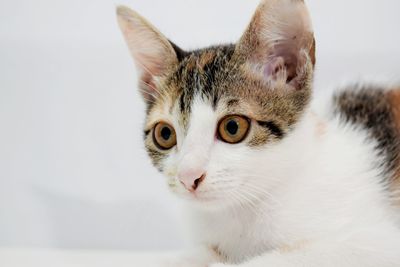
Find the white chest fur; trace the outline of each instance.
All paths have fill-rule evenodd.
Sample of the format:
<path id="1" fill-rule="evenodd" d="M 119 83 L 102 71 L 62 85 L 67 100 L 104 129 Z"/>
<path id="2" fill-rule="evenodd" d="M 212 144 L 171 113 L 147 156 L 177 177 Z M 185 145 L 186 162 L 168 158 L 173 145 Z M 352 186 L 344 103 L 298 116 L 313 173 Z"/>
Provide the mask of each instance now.
<path id="1" fill-rule="evenodd" d="M 269 194 L 264 198 L 258 198 L 256 203 L 223 210 L 190 210 L 196 241 L 213 247 L 230 262 L 239 262 L 273 249 L 292 249 L 315 240 L 344 238 L 342 233 L 381 224 L 394 212 L 389 204 L 388 195 L 381 182 L 380 171 L 376 166 L 378 159 L 373 149 L 374 143 L 366 138 L 366 133 L 362 130 L 342 125 L 336 119 L 326 120 L 318 118 L 310 112 L 304 118 L 293 133 L 278 146 L 267 149 L 255 159 L 255 168 L 261 168 L 267 181 L 272 173 L 277 181 L 271 188 L 271 183 L 261 183 L 253 185 L 258 187 L 269 186 L 262 189 Z"/>

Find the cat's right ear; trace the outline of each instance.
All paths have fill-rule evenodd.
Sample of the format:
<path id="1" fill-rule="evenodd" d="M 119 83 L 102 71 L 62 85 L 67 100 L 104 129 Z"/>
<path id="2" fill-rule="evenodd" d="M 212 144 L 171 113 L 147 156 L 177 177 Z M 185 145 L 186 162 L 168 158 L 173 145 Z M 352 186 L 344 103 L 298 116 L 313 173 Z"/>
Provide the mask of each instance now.
<path id="1" fill-rule="evenodd" d="M 161 89 L 158 89 L 156 84 L 157 78 L 165 75 L 170 68 L 178 63 L 178 56 L 176 51 L 181 51 L 173 44 L 151 24 L 139 14 L 125 6 L 119 6 L 117 9 L 117 16 L 119 25 L 129 48 L 130 52 L 133 57 L 139 72 L 140 78 L 140 86 L 142 94 L 146 102 L 153 102 L 158 96 Z"/>
<path id="2" fill-rule="evenodd" d="M 273 85 L 271 88 L 277 89 L 282 88 L 294 90 L 310 89 L 309 85 L 312 75 L 315 62 L 315 43 L 311 21 L 304 0 L 261 0 L 261 1 L 248 27 L 236 47 L 236 52 L 246 61 L 245 68 L 246 72 L 252 77 Z"/>

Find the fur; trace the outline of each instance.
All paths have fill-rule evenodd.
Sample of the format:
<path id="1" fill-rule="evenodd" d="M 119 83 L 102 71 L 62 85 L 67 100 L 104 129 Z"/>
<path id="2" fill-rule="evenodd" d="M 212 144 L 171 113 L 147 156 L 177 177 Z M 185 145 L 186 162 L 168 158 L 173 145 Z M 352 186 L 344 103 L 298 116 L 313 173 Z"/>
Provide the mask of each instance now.
<path id="1" fill-rule="evenodd" d="M 183 267 L 219 267 L 224 266 L 259 267 L 332 266 L 353 267 L 400 266 L 400 250 L 399 208 L 396 203 L 399 172 L 400 113 L 398 107 L 400 96 L 400 90 L 372 87 L 358 88 L 348 87 L 331 97 L 322 110 L 316 108 L 319 100 L 312 100 L 312 83 L 315 60 L 315 42 L 309 17 L 304 2 L 300 0 L 263 0 L 239 43 L 211 47 L 194 51 L 185 51 L 170 41 L 137 13 L 125 7 L 118 7 L 118 20 L 141 75 L 140 85 L 147 107 L 144 140 L 147 151 L 153 163 L 167 178 L 167 183 L 171 191 L 183 198 L 187 206 L 185 210 L 198 249 L 162 266 Z M 249 132 L 241 143 L 234 144 L 223 142 L 216 133 L 219 121 L 229 115 L 242 115 L 250 120 Z M 154 127 L 161 121 L 173 126 L 177 137 L 177 145 L 167 150 L 159 149 L 152 136 Z M 197 186 L 189 190 L 183 182 L 192 182 Z"/>

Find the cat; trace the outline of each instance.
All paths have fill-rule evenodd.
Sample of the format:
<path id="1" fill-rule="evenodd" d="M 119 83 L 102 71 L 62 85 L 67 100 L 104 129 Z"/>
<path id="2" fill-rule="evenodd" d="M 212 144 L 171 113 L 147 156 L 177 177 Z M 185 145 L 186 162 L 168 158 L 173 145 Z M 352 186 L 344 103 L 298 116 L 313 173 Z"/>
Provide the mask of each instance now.
<path id="1" fill-rule="evenodd" d="M 318 267 L 332 266 L 349 267 L 383 267 L 400 266 L 400 235 L 398 190 L 400 186 L 400 88 L 371 85 L 350 86 L 334 93 L 321 111 L 317 111 L 318 100 L 312 98 L 313 76 L 315 61 L 315 41 L 311 21 L 304 0 L 262 0 L 245 32 L 237 43 L 210 47 L 193 51 L 185 51 L 168 39 L 136 12 L 122 6 L 117 8 L 118 21 L 140 75 L 139 87 L 147 107 L 144 134 L 145 147 L 155 167 L 165 175 L 170 189 L 184 200 L 194 239 L 198 247 L 167 266 L 229 267 L 293 267 L 297 266 Z"/>

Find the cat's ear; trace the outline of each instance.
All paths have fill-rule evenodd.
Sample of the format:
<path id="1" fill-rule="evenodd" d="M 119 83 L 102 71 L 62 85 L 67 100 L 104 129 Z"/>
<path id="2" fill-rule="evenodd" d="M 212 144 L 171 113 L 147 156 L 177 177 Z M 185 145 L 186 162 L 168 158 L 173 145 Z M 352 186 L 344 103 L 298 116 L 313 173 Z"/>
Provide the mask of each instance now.
<path id="1" fill-rule="evenodd" d="M 158 95 L 160 89 L 157 89 L 156 80 L 167 73 L 168 69 L 177 64 L 178 64 L 178 57 L 177 52 L 183 53 L 182 51 L 172 43 L 151 24 L 139 14 L 125 6 L 119 6 L 117 9 L 117 14 L 118 22 L 140 74 L 140 86 L 142 94 L 145 100 L 152 102 Z"/>
<path id="2" fill-rule="evenodd" d="M 262 0 L 255 13 L 250 24 L 241 38 L 236 48 L 236 52 L 245 60 L 246 72 L 255 77 L 272 84 L 273 87 L 280 87 L 284 86 L 298 90 L 302 89 L 305 81 L 309 81 L 312 77 L 312 72 L 315 62 L 315 43 L 311 21 L 307 9 L 303 0 Z"/>

